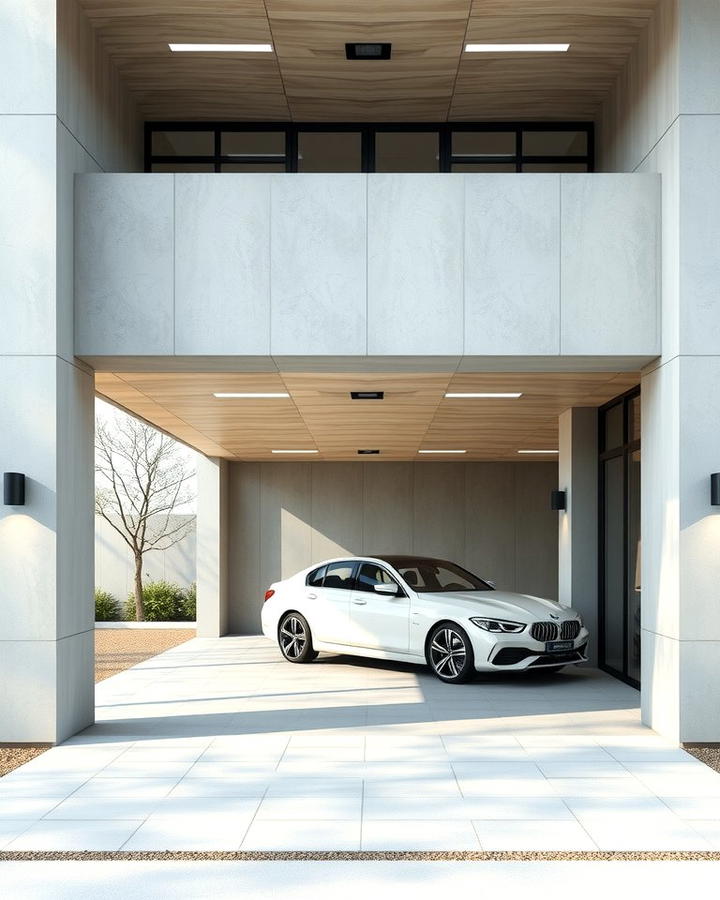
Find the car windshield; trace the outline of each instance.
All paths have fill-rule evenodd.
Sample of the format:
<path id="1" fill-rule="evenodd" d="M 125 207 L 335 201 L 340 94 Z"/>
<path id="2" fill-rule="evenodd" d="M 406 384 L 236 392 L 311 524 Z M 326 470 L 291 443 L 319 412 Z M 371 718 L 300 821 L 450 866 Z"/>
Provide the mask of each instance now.
<path id="1" fill-rule="evenodd" d="M 428 592 L 437 593 L 463 591 L 490 591 L 494 588 L 482 579 L 452 562 L 427 558 L 385 556 L 379 557 L 394 567 L 412 589 L 419 593 Z"/>

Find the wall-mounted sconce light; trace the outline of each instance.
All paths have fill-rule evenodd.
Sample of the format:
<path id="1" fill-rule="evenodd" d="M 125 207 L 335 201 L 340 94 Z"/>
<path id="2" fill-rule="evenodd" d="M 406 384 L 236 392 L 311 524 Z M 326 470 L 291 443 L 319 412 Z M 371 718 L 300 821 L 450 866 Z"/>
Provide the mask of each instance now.
<path id="1" fill-rule="evenodd" d="M 713 473 L 711 476 L 711 505 L 716 506 L 720 506 L 720 473 Z"/>
<path id="2" fill-rule="evenodd" d="M 25 505 L 25 475 L 17 472 L 5 472 L 3 478 L 4 489 L 3 493 L 4 499 L 4 505 L 11 506 L 21 506 Z"/>
<path id="3" fill-rule="evenodd" d="M 551 493 L 551 509 L 557 511 L 562 510 L 566 510 L 566 491 L 560 490 L 553 490 Z"/>

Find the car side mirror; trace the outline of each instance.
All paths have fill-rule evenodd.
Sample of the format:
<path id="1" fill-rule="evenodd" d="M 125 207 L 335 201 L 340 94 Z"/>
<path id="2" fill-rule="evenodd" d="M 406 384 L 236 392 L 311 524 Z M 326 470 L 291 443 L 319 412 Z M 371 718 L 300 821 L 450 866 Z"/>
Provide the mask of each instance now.
<path id="1" fill-rule="evenodd" d="M 398 586 L 394 584 L 379 583 L 374 585 L 374 591 L 379 594 L 387 596 L 398 596 Z"/>

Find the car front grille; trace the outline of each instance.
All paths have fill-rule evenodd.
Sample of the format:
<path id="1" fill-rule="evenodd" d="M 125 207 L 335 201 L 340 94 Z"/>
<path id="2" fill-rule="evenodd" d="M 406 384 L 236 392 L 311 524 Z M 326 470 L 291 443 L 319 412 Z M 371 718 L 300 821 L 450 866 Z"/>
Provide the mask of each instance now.
<path id="1" fill-rule="evenodd" d="M 579 635 L 581 626 L 579 621 L 575 620 L 562 622 L 560 638 L 563 640 L 575 640 Z"/>
<path id="2" fill-rule="evenodd" d="M 559 630 L 557 624 L 553 622 L 535 622 L 531 628 L 531 635 L 534 640 L 541 642 L 553 641 L 557 639 Z"/>
<path id="3" fill-rule="evenodd" d="M 577 620 L 570 620 L 559 624 L 552 622 L 538 622 L 533 624 L 530 631 L 531 637 L 535 640 L 541 642 L 545 642 L 557 640 L 575 640 L 579 635 L 581 626 Z"/>

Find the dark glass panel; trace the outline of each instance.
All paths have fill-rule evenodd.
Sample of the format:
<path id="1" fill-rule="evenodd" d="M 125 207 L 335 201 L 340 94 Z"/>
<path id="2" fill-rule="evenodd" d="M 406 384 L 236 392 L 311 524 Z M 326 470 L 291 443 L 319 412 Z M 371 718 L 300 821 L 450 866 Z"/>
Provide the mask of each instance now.
<path id="1" fill-rule="evenodd" d="M 378 131 L 375 140 L 375 172 L 439 172 L 439 136 L 437 132 L 390 132 Z"/>
<path id="2" fill-rule="evenodd" d="M 516 133 L 514 132 L 457 131 L 452 133 L 452 155 L 457 156 L 516 156 Z"/>
<path id="3" fill-rule="evenodd" d="M 628 541 L 627 556 L 628 562 L 627 585 L 628 607 L 627 636 L 628 677 L 640 681 L 641 585 L 641 541 L 640 537 L 641 463 L 640 451 L 636 450 L 628 458 L 628 495 L 627 499 L 628 529 Z"/>
<path id="4" fill-rule="evenodd" d="M 240 157 L 253 156 L 274 156 L 285 157 L 285 133 L 281 131 L 255 132 L 249 131 L 232 132 L 223 132 L 221 136 L 221 155 L 226 156 L 236 156 Z"/>
<path id="5" fill-rule="evenodd" d="M 624 438 L 623 431 L 623 402 L 619 403 L 605 411 L 603 418 L 603 449 L 607 451 L 622 446 Z"/>
<path id="6" fill-rule="evenodd" d="M 360 132 L 316 132 L 301 132 L 298 136 L 298 172 L 362 172 L 362 136 Z"/>
<path id="7" fill-rule="evenodd" d="M 210 131 L 154 131 L 152 135 L 152 155 L 157 156 L 214 156 L 214 133 Z"/>
<path id="8" fill-rule="evenodd" d="M 585 155 L 588 151 L 586 131 L 523 131 L 522 153 L 526 156 L 560 156 Z"/>
<path id="9" fill-rule="evenodd" d="M 588 171 L 588 166 L 584 163 L 560 163 L 545 163 L 541 164 L 535 163 L 522 163 L 522 172 L 549 173 L 583 173 Z"/>
<path id="10" fill-rule="evenodd" d="M 220 170 L 225 173 L 279 172 L 285 172 L 286 168 L 285 163 L 246 163 L 223 163 Z"/>
<path id="11" fill-rule="evenodd" d="M 486 163 L 469 164 L 463 163 L 453 163 L 451 166 L 451 172 L 474 172 L 478 173 L 482 172 L 497 173 L 513 173 L 517 171 L 514 163 L 510 164 L 500 163 L 496 164 Z"/>
<path id="12" fill-rule="evenodd" d="M 604 663 L 619 672 L 623 672 L 623 648 L 625 631 L 624 610 L 624 543 L 623 532 L 624 498 L 623 457 L 619 456 L 604 462 L 604 633 Z"/>
<path id="13" fill-rule="evenodd" d="M 152 171 L 156 173 L 160 172 L 167 173 L 211 173 L 215 171 L 213 163 L 152 163 Z"/>

